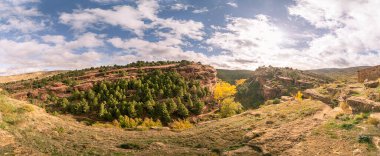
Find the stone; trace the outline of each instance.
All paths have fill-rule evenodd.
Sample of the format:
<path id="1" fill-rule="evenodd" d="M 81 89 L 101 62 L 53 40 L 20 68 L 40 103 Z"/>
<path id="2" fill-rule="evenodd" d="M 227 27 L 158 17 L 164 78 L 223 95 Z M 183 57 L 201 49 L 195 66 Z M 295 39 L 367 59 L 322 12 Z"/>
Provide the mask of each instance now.
<path id="1" fill-rule="evenodd" d="M 303 93 L 305 97 L 311 97 L 313 99 L 321 101 L 331 106 L 331 107 L 335 107 L 337 105 L 331 101 L 333 100 L 329 97 L 329 96 L 318 93 L 316 90 L 312 89 L 308 89 L 303 92 Z"/>
<path id="2" fill-rule="evenodd" d="M 294 100 L 294 97 L 288 96 L 281 96 L 281 100 L 284 101 L 290 101 Z"/>
<path id="3" fill-rule="evenodd" d="M 368 81 L 364 83 L 364 86 L 368 88 L 377 88 L 379 85 L 379 81 Z"/>
<path id="4" fill-rule="evenodd" d="M 351 97 L 347 99 L 347 103 L 351 108 L 353 113 L 368 112 L 380 112 L 380 104 L 379 102 L 375 102 L 371 100 L 360 97 Z"/>
<path id="5" fill-rule="evenodd" d="M 361 155 L 362 151 L 359 149 L 355 149 L 353 152 L 353 156 Z"/>
<path id="6" fill-rule="evenodd" d="M 245 133 L 244 139 L 247 140 L 251 140 L 258 137 L 262 136 L 265 132 L 261 131 L 259 131 L 253 130 L 255 131 L 251 131 L 246 134 Z"/>

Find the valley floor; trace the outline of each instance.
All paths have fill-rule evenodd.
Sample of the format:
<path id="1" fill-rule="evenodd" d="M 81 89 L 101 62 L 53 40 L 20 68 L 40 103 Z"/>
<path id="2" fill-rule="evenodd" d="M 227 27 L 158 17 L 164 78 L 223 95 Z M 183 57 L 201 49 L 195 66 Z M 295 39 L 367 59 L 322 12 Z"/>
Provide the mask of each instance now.
<path id="1" fill-rule="evenodd" d="M 279 155 L 378 155 L 376 145 L 368 143 L 359 143 L 358 139 L 359 135 L 365 134 L 376 138 L 380 136 L 380 130 L 371 125 L 360 122 L 349 128 L 340 128 L 349 120 L 341 120 L 336 117 L 340 110 L 332 109 L 322 102 L 310 100 L 285 102 L 280 104 L 264 106 L 256 110 L 251 110 L 235 116 L 223 119 L 199 123 L 193 128 L 178 132 L 166 129 L 142 131 L 129 131 L 117 128 L 109 128 L 89 126 L 75 120 L 71 116 L 61 115 L 53 115 L 46 113 L 43 109 L 18 100 L 12 99 L 4 95 L 0 95 L 0 155 L 125 155 L 216 155 L 220 154 L 231 155 L 262 155 L 266 154 Z"/>

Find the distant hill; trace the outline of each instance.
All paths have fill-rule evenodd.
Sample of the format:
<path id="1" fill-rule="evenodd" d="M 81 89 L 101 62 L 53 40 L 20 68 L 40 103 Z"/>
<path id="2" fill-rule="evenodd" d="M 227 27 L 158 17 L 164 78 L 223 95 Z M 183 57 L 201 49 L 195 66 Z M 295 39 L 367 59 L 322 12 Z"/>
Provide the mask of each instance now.
<path id="1" fill-rule="evenodd" d="M 21 74 L 17 75 L 5 76 L 0 76 L 0 83 L 5 83 L 17 81 L 32 79 L 39 78 L 43 78 L 55 75 L 66 71 L 39 71 L 41 72 L 36 72 Z"/>
<path id="2" fill-rule="evenodd" d="M 228 82 L 232 84 L 235 84 L 235 80 L 243 79 L 247 79 L 252 76 L 253 72 L 254 71 L 248 70 L 231 70 L 221 69 L 217 69 L 217 77 L 222 80 Z"/>
<path id="3" fill-rule="evenodd" d="M 321 75 L 327 76 L 334 79 L 339 80 L 347 80 L 356 81 L 357 79 L 357 71 L 363 69 L 370 67 L 371 66 L 358 66 L 358 67 L 340 68 L 325 68 L 321 69 L 307 70 L 307 71 L 315 73 Z"/>

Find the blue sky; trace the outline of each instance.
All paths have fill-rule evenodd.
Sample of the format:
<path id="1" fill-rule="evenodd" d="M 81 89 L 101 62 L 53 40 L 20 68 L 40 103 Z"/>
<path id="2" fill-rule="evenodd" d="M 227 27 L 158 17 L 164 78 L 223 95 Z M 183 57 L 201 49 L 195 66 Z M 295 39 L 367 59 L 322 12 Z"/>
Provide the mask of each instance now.
<path id="1" fill-rule="evenodd" d="M 379 54 L 380 44 L 376 43 L 380 36 L 380 11 L 375 7 L 380 5 L 376 0 L 363 1 L 359 0 L 346 1 L 342 0 L 331 1 L 327 0 L 211 0 L 204 1 L 196 0 L 43 0 L 2 0 L 0 6 L 0 75 L 5 75 L 45 70 L 78 69 L 93 66 L 120 64 L 125 64 L 139 60 L 153 61 L 162 60 L 187 60 L 200 61 L 218 68 L 233 69 L 248 69 L 253 70 L 262 65 L 287 66 L 303 69 L 357 66 L 379 64 Z"/>

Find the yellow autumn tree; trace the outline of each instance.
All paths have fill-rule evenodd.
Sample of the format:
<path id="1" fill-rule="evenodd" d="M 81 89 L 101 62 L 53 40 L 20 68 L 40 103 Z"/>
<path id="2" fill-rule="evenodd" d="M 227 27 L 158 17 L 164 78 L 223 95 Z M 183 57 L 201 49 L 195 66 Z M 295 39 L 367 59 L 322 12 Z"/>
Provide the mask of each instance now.
<path id="1" fill-rule="evenodd" d="M 236 86 L 242 85 L 247 79 L 240 79 L 238 80 L 235 81 Z"/>
<path id="2" fill-rule="evenodd" d="M 222 117 L 229 117 L 238 113 L 242 110 L 242 106 L 239 102 L 235 102 L 233 97 L 229 97 L 225 99 L 221 102 L 221 106 L 220 113 Z"/>
<path id="3" fill-rule="evenodd" d="M 230 97 L 236 94 L 237 90 L 236 91 L 236 86 L 223 81 L 219 81 L 216 85 L 214 91 L 214 99 L 218 101 L 219 102 L 224 99 L 228 97 Z"/>
<path id="4" fill-rule="evenodd" d="M 298 100 L 300 103 L 303 99 L 303 93 L 302 95 L 301 91 L 298 91 L 296 95 L 294 96 L 296 100 Z"/>

